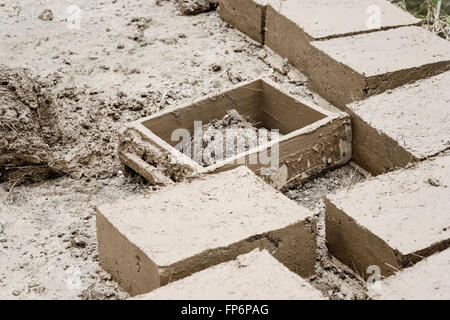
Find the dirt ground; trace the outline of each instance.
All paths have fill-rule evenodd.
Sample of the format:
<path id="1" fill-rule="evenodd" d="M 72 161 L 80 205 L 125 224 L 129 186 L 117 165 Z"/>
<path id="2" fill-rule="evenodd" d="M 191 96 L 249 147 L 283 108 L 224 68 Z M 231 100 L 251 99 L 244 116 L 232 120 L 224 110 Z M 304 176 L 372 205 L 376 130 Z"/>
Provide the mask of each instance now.
<path id="1" fill-rule="evenodd" d="M 350 165 L 347 165 L 328 172 L 322 175 L 284 192 L 286 196 L 313 211 L 318 220 L 317 258 L 316 265 L 316 276 L 310 279 L 313 286 L 322 291 L 323 294 L 333 300 L 341 300 L 345 299 L 350 300 L 363 300 L 367 298 L 366 291 L 366 287 L 364 281 L 349 268 L 328 253 L 325 237 L 325 205 L 323 200 L 326 195 L 351 186 L 366 179 L 359 171 Z"/>
<path id="2" fill-rule="evenodd" d="M 134 194 L 152 192 L 154 189 L 124 178 L 116 152 L 118 130 L 122 124 L 231 87 L 239 82 L 266 75 L 282 85 L 293 95 L 312 101 L 313 96 L 306 86 L 306 78 L 222 21 L 214 11 L 194 16 L 181 16 L 172 1 L 79 0 L 75 7 L 72 2 L 59 0 L 23 1 L 0 0 L 0 63 L 9 67 L 29 68 L 31 74 L 52 85 L 51 94 L 54 100 L 54 120 L 59 127 L 60 136 L 52 148 L 57 158 L 66 164 L 62 177 L 26 185 L 0 186 L 0 299 L 123 299 L 129 297 L 98 265 L 94 206 Z M 364 298 L 365 289 L 352 273 L 329 258 L 323 240 L 319 240 L 318 274 L 311 282 L 329 297 L 336 299 Z M 323 206 L 319 197 L 354 182 L 357 176 L 352 167 L 343 167 L 287 192 L 288 196 L 315 210 L 319 219 L 323 236 Z"/>

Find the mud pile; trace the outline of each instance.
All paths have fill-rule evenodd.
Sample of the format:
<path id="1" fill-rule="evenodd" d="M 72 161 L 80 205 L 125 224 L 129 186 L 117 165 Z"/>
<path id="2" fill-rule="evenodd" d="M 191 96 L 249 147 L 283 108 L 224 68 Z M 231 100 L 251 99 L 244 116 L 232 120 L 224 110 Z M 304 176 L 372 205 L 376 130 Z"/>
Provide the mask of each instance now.
<path id="1" fill-rule="evenodd" d="M 183 15 L 194 15 L 212 10 L 214 10 L 218 5 L 218 0 L 176 0 L 176 5 L 177 3 L 178 8 Z"/>
<path id="2" fill-rule="evenodd" d="M 10 68 L 0 64 L 0 182 L 8 181 L 8 188 L 26 182 L 36 182 L 49 177 L 59 175 L 64 172 L 63 164 L 56 161 L 52 148 L 61 137 L 61 132 L 54 118 L 54 105 L 45 83 L 39 81 L 25 69 Z"/>

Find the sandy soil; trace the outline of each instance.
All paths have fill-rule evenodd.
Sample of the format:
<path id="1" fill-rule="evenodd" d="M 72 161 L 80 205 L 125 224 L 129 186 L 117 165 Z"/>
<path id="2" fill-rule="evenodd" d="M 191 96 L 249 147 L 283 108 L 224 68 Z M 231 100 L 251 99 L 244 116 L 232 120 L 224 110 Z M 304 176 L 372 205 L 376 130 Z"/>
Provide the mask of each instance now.
<path id="1" fill-rule="evenodd" d="M 314 96 L 307 90 L 304 78 L 279 59 L 274 58 L 244 36 L 220 20 L 216 11 L 188 17 L 180 15 L 172 2 L 144 0 L 129 1 L 113 0 L 79 0 L 75 8 L 70 1 L 12 1 L 0 0 L 0 62 L 11 67 L 27 67 L 34 74 L 53 84 L 52 93 L 55 100 L 55 119 L 61 131 L 61 137 L 54 150 L 67 163 L 67 176 L 30 185 L 19 185 L 6 192 L 5 183 L 0 188 L 0 299 L 122 299 L 128 296 L 98 265 L 94 209 L 95 205 L 138 193 L 152 192 L 153 189 L 126 179 L 120 171 L 120 164 L 116 155 L 117 131 L 122 124 L 230 87 L 237 83 L 266 74 L 282 85 L 293 95 L 311 100 Z M 335 298 L 353 297 L 363 291 L 358 285 L 351 286 L 340 271 L 335 273 L 331 266 L 314 280 L 328 296 Z M 345 172 L 333 188 L 343 187 L 349 177 Z M 299 187 L 298 199 L 303 197 L 303 187 Z M 53 20 L 49 14 L 45 9 L 52 10 Z M 320 261 L 328 259 L 325 252 Z"/>

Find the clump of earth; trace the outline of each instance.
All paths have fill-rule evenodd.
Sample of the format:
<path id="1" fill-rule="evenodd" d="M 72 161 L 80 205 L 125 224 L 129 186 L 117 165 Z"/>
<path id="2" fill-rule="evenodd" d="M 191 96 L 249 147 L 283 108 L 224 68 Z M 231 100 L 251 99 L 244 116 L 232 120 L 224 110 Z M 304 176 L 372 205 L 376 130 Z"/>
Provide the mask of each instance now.
<path id="1" fill-rule="evenodd" d="M 55 115 L 55 105 L 52 97 L 48 89 L 49 85 L 32 76 L 29 71 L 19 68 L 10 68 L 0 64 L 0 182 L 8 182 L 8 188 L 26 182 L 35 182 L 60 175 L 64 172 L 65 166 L 54 154 L 53 148 L 61 137 L 61 132 L 58 123 L 54 121 Z"/>
<path id="2" fill-rule="evenodd" d="M 200 13 L 209 11 L 215 9 L 218 5 L 218 0 L 176 0 L 176 3 L 179 9 L 183 15 L 195 15 Z"/>

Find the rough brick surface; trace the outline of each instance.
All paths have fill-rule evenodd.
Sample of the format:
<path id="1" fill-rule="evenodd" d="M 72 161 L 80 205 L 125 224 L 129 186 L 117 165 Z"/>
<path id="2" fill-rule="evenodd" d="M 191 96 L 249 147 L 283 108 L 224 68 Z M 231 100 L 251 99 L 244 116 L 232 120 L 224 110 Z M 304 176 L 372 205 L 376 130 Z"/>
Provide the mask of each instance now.
<path id="1" fill-rule="evenodd" d="M 310 74 L 309 87 L 333 104 L 342 109 L 348 104 L 405 84 L 450 70 L 450 43 L 430 33 L 422 27 L 410 26 L 395 29 L 321 41 L 310 42 L 315 51 L 309 64 L 314 72 Z"/>
<path id="2" fill-rule="evenodd" d="M 241 167 L 234 170 L 219 174 L 207 176 L 191 183 L 182 183 L 162 190 L 146 197 L 139 196 L 117 203 L 97 207 L 97 230 L 99 245 L 100 264 L 117 279 L 122 286 L 133 295 L 144 293 L 217 264 L 234 259 L 239 255 L 247 253 L 256 248 L 265 248 L 292 271 L 303 276 L 314 275 L 316 225 L 310 212 L 277 192 L 259 178 L 246 167 Z"/>
<path id="3" fill-rule="evenodd" d="M 446 152 L 444 156 L 418 164 L 411 168 L 383 175 L 356 185 L 349 190 L 344 190 L 330 196 L 326 200 L 326 225 L 327 243 L 330 253 L 362 275 L 367 277 L 367 270 L 369 266 L 378 266 L 386 277 L 396 270 L 410 266 L 422 258 L 447 248 L 450 244 L 450 217 L 449 213 L 450 203 L 450 154 Z"/>
<path id="4" fill-rule="evenodd" d="M 300 0 L 285 0 L 280 4 L 272 2 L 267 9 L 266 22 L 265 44 L 277 53 L 286 58 L 301 71 L 306 72 L 311 53 L 310 46 L 311 41 L 338 37 L 409 25 L 417 24 L 421 21 L 385 0 L 340 0 L 322 1 Z"/>
<path id="5" fill-rule="evenodd" d="M 142 300 L 325 300 L 324 296 L 306 280 L 293 273 L 271 256 L 269 252 L 256 249 L 249 254 L 238 256 L 236 260 L 220 264 L 202 271 L 136 298 Z"/>
<path id="6" fill-rule="evenodd" d="M 434 255 L 410 268 L 403 270 L 395 275 L 372 286 L 369 292 L 369 296 L 375 300 L 450 300 L 450 249 Z"/>
<path id="7" fill-rule="evenodd" d="M 382 94 L 348 105 L 348 109 L 352 115 L 353 135 L 353 160 L 361 166 L 375 175 L 387 172 L 395 168 L 404 167 L 408 162 L 423 160 L 438 153 L 450 148 L 450 71 L 440 75 L 416 82 Z"/>

